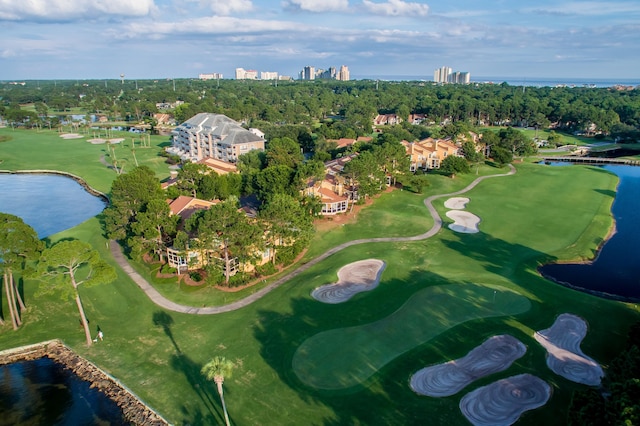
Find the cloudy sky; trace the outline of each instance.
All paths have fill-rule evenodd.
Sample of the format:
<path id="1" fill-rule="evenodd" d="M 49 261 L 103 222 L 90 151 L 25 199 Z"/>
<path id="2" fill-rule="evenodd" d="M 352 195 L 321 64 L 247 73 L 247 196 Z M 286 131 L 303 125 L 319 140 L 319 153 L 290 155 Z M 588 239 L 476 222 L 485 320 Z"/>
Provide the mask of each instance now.
<path id="1" fill-rule="evenodd" d="M 469 71 L 473 77 L 494 76 L 517 78 L 604 78 L 634 79 L 640 77 L 640 2 L 636 0 L 606 1 L 524 0 L 221 0 L 0 0 L 0 80 L 23 79 L 65 79 L 118 78 L 122 72 L 128 78 L 188 78 L 206 72 L 222 72 L 225 78 L 234 78 L 235 67 L 275 72 L 296 77 L 305 64 L 325 69 L 331 66 L 348 65 L 353 79 L 380 76 L 421 76 L 431 80 L 435 68 L 445 65 L 459 71 Z"/>

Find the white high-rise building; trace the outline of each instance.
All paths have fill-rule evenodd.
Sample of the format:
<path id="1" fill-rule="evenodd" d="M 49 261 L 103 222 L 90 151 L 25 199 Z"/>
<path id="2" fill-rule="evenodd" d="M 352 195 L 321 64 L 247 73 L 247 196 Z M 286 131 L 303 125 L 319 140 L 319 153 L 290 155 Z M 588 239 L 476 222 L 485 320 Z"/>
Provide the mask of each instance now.
<path id="1" fill-rule="evenodd" d="M 260 79 L 263 80 L 277 80 L 278 78 L 278 73 L 276 72 L 261 72 L 260 75 Z"/>
<path id="2" fill-rule="evenodd" d="M 219 79 L 223 79 L 223 74 L 221 73 L 203 73 L 199 74 L 199 79 L 202 80 Z"/>
<path id="3" fill-rule="evenodd" d="M 442 66 L 444 67 L 439 68 L 434 71 L 434 82 L 440 84 L 445 84 L 449 83 L 458 84 L 470 84 L 470 72 L 461 72 L 459 71 L 453 72 L 451 67 Z"/>
<path id="4" fill-rule="evenodd" d="M 251 79 L 255 80 L 258 79 L 258 72 L 255 70 L 246 70 L 242 68 L 236 68 L 235 72 L 235 76 L 237 80 L 247 79 Z"/>
<path id="5" fill-rule="evenodd" d="M 348 67 L 344 65 L 343 64 L 340 68 L 340 69 L 337 76 L 337 80 L 345 81 L 349 81 L 350 79 L 350 75 Z"/>

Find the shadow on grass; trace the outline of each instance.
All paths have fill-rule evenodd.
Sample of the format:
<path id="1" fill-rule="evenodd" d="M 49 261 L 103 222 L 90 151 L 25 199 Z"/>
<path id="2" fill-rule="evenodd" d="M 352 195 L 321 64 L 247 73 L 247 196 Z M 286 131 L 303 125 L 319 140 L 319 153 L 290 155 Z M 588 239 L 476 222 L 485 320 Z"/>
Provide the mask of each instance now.
<path id="1" fill-rule="evenodd" d="M 368 324 L 387 318 L 402 308 L 414 294 L 431 286 L 466 284 L 448 280 L 440 275 L 425 271 L 413 271 L 407 278 L 384 281 L 373 291 L 359 294 L 349 301 L 335 305 L 323 304 L 309 297 L 294 299 L 286 313 L 261 310 L 258 323 L 254 328 L 254 335 L 261 344 L 261 355 L 285 383 L 307 403 L 330 407 L 332 414 L 316 420 L 315 424 L 331 425 L 350 424 L 386 425 L 391 424 L 416 425 L 425 423 L 425 419 L 430 418 L 433 424 L 463 424 L 464 420 L 457 406 L 459 398 L 438 399 L 421 397 L 409 388 L 410 375 L 427 364 L 450 359 L 465 353 L 475 344 L 480 344 L 485 337 L 469 331 L 468 338 L 462 339 L 453 347 L 432 344 L 444 338 L 448 341 L 452 340 L 450 329 L 397 355 L 360 384 L 344 389 L 326 390 L 309 387 L 298 378 L 292 365 L 296 352 L 307 339 L 323 332 Z M 414 305 L 417 323 L 421 323 L 432 314 L 440 315 L 443 308 L 433 306 L 428 302 L 420 306 Z M 487 323 L 487 334 L 504 333 L 504 326 L 494 328 L 493 324 L 502 324 L 507 316 L 480 321 Z M 332 357 L 345 353 L 344 348 L 327 348 Z M 381 344 L 378 338 L 370 344 Z M 369 342 L 353 342 L 354 346 Z M 407 338 L 411 339 L 411 331 L 407 331 Z M 456 327 L 467 327 L 465 322 Z M 395 333 L 392 329 L 385 333 Z"/>
<path id="2" fill-rule="evenodd" d="M 153 313 L 153 324 L 158 327 L 162 328 L 164 332 L 171 341 L 174 347 L 178 353 L 182 353 L 180 349 L 176 342 L 172 332 L 171 327 L 173 325 L 174 321 L 172 316 L 164 311 L 157 311 Z"/>
<path id="3" fill-rule="evenodd" d="M 473 234 L 462 234 L 454 233 L 454 239 L 443 239 L 442 241 L 447 247 L 481 263 L 487 271 L 504 277 L 510 280 L 514 279 L 515 269 L 525 261 L 532 259 L 538 259 L 542 264 L 551 263 L 557 259 L 554 257 L 523 245 L 510 243 L 501 239 L 495 238 L 490 235 L 483 232 Z"/>
<path id="4" fill-rule="evenodd" d="M 224 418 L 222 412 L 212 396 L 218 394 L 212 382 L 206 380 L 201 373 L 202 365 L 193 361 L 191 358 L 183 353 L 178 353 L 171 356 L 170 361 L 170 366 L 175 370 L 183 374 L 208 411 L 204 413 L 198 409 L 194 412 L 185 405 L 181 406 L 185 419 L 184 424 L 199 425 L 224 424 Z"/>

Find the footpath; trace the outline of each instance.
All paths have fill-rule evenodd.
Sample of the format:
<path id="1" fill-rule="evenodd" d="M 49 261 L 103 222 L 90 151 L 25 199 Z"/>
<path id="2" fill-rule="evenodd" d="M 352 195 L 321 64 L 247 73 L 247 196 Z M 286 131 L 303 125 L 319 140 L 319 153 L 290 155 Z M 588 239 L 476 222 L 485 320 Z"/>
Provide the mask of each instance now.
<path id="1" fill-rule="evenodd" d="M 353 240 L 339 245 L 327 251 L 315 258 L 301 265 L 297 268 L 249 296 L 226 305 L 211 307 L 196 307 L 178 304 L 164 297 L 139 274 L 131 266 L 126 259 L 119 244 L 112 239 L 109 243 L 110 251 L 118 264 L 145 293 L 155 304 L 167 310 L 181 313 L 205 315 L 219 314 L 236 310 L 244 307 L 258 300 L 274 289 L 302 273 L 332 255 L 349 247 L 366 243 L 401 242 L 425 240 L 437 234 L 443 223 L 433 204 L 434 200 L 446 197 L 451 197 L 463 194 L 474 188 L 482 181 L 491 178 L 512 175 L 516 173 L 515 167 L 509 164 L 510 171 L 506 173 L 479 177 L 461 190 L 455 192 L 430 196 L 423 201 L 434 221 L 433 225 L 426 233 L 408 237 L 384 237 Z"/>

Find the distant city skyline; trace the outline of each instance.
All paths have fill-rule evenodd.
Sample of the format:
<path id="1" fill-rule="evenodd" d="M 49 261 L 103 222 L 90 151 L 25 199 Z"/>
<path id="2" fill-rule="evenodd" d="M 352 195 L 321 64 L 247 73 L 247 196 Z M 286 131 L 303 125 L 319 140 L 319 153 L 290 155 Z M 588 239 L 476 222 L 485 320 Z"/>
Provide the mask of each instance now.
<path id="1" fill-rule="evenodd" d="M 352 80 L 364 76 L 421 76 L 425 80 L 433 80 L 435 70 L 445 64 L 455 70 L 469 71 L 473 76 L 495 76 L 521 78 L 550 78 L 635 79 L 640 73 L 640 4 L 635 1 L 611 1 L 524 0 L 519 2 L 456 0 L 441 2 L 389 0 L 284 0 L 277 2 L 262 0 L 69 0 L 63 2 L 44 0 L 6 0 L 0 3 L 0 80 L 75 79 L 118 79 L 122 73 L 126 79 L 169 78 L 196 78 L 201 74 L 219 73 L 232 79 L 236 68 L 274 72 L 295 78 L 306 64 L 348 65 Z"/>

